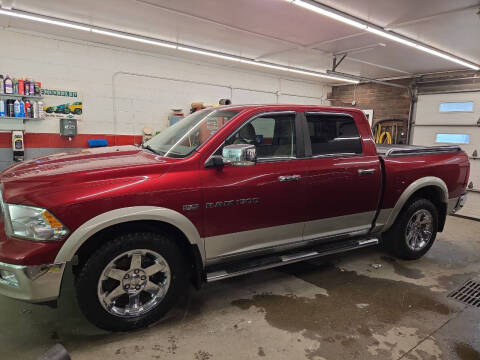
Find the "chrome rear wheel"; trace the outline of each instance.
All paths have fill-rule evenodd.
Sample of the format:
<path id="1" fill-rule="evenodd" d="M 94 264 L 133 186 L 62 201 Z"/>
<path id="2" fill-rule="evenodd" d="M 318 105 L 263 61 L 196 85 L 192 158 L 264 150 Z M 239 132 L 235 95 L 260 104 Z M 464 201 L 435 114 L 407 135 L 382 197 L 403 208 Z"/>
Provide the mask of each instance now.
<path id="1" fill-rule="evenodd" d="M 424 249 L 429 243 L 432 237 L 433 231 L 433 217 L 430 211 L 426 209 L 420 209 L 413 213 L 408 222 L 405 231 L 405 238 L 408 248 L 413 251 L 420 251 Z"/>

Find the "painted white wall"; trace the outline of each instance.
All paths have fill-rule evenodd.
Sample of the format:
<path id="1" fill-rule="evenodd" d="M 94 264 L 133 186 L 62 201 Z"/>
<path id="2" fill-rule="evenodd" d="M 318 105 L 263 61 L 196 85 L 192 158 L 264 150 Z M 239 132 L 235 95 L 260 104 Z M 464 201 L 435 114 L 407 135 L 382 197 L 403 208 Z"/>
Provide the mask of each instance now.
<path id="1" fill-rule="evenodd" d="M 0 42 L 3 50 L 0 59 L 0 73 L 16 77 L 28 77 L 42 82 L 42 87 L 78 90 L 83 96 L 83 118 L 78 125 L 78 133 L 140 134 L 145 125 L 160 131 L 168 125 L 168 116 L 174 107 L 182 108 L 188 113 L 191 102 L 202 101 L 208 104 L 218 103 L 219 98 L 231 98 L 234 104 L 249 103 L 274 103 L 327 104 L 326 97 L 330 87 L 312 81 L 283 79 L 270 74 L 209 64 L 201 61 L 195 62 L 164 56 L 102 45 L 7 30 L 0 30 Z M 48 133 L 60 131 L 58 121 L 46 119 L 41 121 L 26 121 L 25 128 L 26 132 Z"/>

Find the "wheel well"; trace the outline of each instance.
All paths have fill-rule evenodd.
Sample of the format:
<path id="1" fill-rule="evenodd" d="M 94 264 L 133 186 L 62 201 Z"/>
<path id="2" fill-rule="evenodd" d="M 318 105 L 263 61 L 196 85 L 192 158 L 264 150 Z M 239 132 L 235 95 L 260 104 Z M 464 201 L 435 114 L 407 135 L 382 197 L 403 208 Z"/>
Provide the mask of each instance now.
<path id="1" fill-rule="evenodd" d="M 192 274 L 192 280 L 195 286 L 199 287 L 202 281 L 203 275 L 203 269 L 200 251 L 197 245 L 192 245 L 182 231 L 176 227 L 166 222 L 158 221 L 143 220 L 141 221 L 134 221 L 116 224 L 101 230 L 93 235 L 86 241 L 81 246 L 77 251 L 75 265 L 72 267 L 75 275 L 83 266 L 91 255 L 104 244 L 114 238 L 122 234 L 136 232 L 161 232 L 177 240 L 177 244 L 191 266 Z"/>
<path id="2" fill-rule="evenodd" d="M 418 190 L 410 197 L 409 201 L 407 201 L 406 205 L 410 203 L 413 199 L 418 198 L 422 198 L 430 200 L 436 207 L 438 211 L 439 219 L 438 230 L 439 232 L 443 231 L 446 219 L 447 211 L 447 204 L 443 202 L 444 197 L 442 189 L 436 186 L 430 185 L 432 186 L 427 186 L 422 188 Z"/>

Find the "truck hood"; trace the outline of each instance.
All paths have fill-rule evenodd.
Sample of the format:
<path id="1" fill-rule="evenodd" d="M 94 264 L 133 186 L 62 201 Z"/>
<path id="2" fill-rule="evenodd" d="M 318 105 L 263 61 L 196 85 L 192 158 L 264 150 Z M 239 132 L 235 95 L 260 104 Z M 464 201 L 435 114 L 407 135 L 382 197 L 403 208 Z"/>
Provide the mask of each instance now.
<path id="1" fill-rule="evenodd" d="M 150 175 L 159 176 L 163 174 L 175 160 L 159 156 L 134 146 L 116 146 L 102 148 L 88 149 L 72 152 L 62 153 L 41 157 L 11 166 L 0 174 L 0 181 L 3 187 L 3 197 L 6 202 L 23 203 L 31 203 L 32 194 L 38 191 L 49 195 L 73 186 L 77 189 L 85 184 L 93 185 L 100 182 L 104 184 L 109 182 L 114 183 L 123 182 Z"/>

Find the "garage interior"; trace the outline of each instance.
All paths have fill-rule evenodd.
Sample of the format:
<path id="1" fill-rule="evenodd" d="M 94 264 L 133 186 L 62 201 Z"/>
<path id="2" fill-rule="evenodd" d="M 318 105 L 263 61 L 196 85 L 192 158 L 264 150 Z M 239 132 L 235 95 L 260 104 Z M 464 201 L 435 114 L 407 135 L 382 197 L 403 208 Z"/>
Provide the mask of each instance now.
<path id="1" fill-rule="evenodd" d="M 0 113 L 0 172 L 13 164 L 45 155 L 86 149 L 93 146 L 137 145 L 161 132 L 195 109 L 226 104 L 291 104 L 353 107 L 365 111 L 376 143 L 424 145 L 459 145 L 468 155 L 471 167 L 465 206 L 453 216 L 448 216 L 446 226 L 429 252 L 420 260 L 408 261 L 393 258 L 380 246 L 303 262 L 206 284 L 199 291 L 192 287 L 163 321 L 142 330 L 129 333 L 112 333 L 97 329 L 84 318 L 77 306 L 72 281 L 64 281 L 57 309 L 0 297 L 0 358 L 36 359 L 57 343 L 64 345 L 72 359 L 258 359 L 430 359 L 480 360 L 480 306 L 468 306 L 449 297 L 450 293 L 471 279 L 479 281 L 480 263 L 480 27 L 480 4 L 478 0 L 356 0 L 292 0 L 175 0 L 83 0 L 0 0 L 1 80 L 11 79 L 18 95 L 0 94 L 6 108 L 17 99 L 24 99 L 32 106 L 31 115 Z M 31 83 L 30 95 L 17 92 Z"/>

